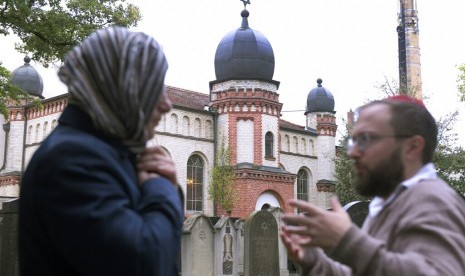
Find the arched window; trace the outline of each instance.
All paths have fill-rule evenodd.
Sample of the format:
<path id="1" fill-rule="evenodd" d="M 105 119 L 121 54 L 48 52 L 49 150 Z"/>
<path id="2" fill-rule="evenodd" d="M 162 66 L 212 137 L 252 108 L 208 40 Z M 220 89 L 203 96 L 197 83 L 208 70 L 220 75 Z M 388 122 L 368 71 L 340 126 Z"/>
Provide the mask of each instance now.
<path id="1" fill-rule="evenodd" d="M 265 157 L 273 157 L 273 150 L 274 138 L 272 133 L 271 132 L 267 132 L 265 136 Z"/>
<path id="2" fill-rule="evenodd" d="M 202 138 L 204 137 L 201 137 L 201 122 L 199 118 L 195 118 L 194 123 L 194 135 L 192 136 Z"/>
<path id="3" fill-rule="evenodd" d="M 310 146 L 310 153 L 311 155 L 315 155 L 314 148 L 314 142 L 311 138 L 310 140 L 310 144 L 309 142 Z"/>
<path id="4" fill-rule="evenodd" d="M 307 153 L 306 141 L 305 138 L 302 138 L 301 141 L 301 146 L 300 144 L 301 152 L 298 153 L 302 154 L 306 155 Z"/>
<path id="5" fill-rule="evenodd" d="M 167 117 L 168 116 L 164 115 L 162 117 L 162 123 L 160 125 L 160 129 L 161 131 L 166 132 L 167 130 L 166 125 L 167 127 Z"/>
<path id="6" fill-rule="evenodd" d="M 205 124 L 205 138 L 207 139 L 211 139 L 213 135 L 212 136 L 213 128 L 213 124 L 211 120 L 207 120 Z"/>
<path id="7" fill-rule="evenodd" d="M 170 119 L 170 126 L 171 126 L 170 130 L 173 134 L 177 134 L 178 132 L 178 126 L 179 122 L 178 121 L 178 117 L 175 113 L 171 114 Z"/>
<path id="8" fill-rule="evenodd" d="M 44 122 L 43 129 L 43 134 L 42 136 L 44 140 L 47 136 L 48 134 L 48 122 Z"/>
<path id="9" fill-rule="evenodd" d="M 299 153 L 298 140 L 299 139 L 295 136 L 294 135 L 293 140 L 295 153 Z"/>
<path id="10" fill-rule="evenodd" d="M 32 143 L 32 130 L 33 126 L 31 124 L 28 129 L 27 136 L 27 142 L 28 144 Z"/>
<path id="11" fill-rule="evenodd" d="M 182 134 L 185 136 L 189 136 L 190 134 L 190 121 L 189 117 L 185 116 L 182 119 Z"/>
<path id="12" fill-rule="evenodd" d="M 188 160 L 187 165 L 187 196 L 186 201 L 187 207 L 186 207 L 188 211 L 202 211 L 203 185 L 204 163 L 200 156 L 196 155 L 192 155 Z"/>
<path id="13" fill-rule="evenodd" d="M 35 128 L 35 134 L 34 143 L 38 143 L 39 141 L 39 136 L 40 124 L 37 124 Z"/>
<path id="14" fill-rule="evenodd" d="M 308 174 L 306 170 L 302 169 L 301 168 L 298 172 L 297 179 L 297 199 L 301 200 L 308 201 Z"/>
<path id="15" fill-rule="evenodd" d="M 284 138 L 284 151 L 289 152 L 290 152 L 290 140 L 288 135 L 285 135 Z"/>

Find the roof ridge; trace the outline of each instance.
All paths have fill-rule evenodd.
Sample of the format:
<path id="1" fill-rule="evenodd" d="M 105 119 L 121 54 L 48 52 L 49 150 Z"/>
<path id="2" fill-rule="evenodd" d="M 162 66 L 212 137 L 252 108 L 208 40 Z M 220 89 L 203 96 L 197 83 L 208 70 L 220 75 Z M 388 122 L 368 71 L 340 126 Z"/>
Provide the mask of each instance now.
<path id="1" fill-rule="evenodd" d="M 208 97 L 208 93 L 207 93 L 196 91 L 191 90 L 178 87 L 167 85 L 166 86 L 167 90 L 168 88 L 174 90 L 178 91 L 182 91 L 194 93 L 203 95 L 207 95 Z"/>

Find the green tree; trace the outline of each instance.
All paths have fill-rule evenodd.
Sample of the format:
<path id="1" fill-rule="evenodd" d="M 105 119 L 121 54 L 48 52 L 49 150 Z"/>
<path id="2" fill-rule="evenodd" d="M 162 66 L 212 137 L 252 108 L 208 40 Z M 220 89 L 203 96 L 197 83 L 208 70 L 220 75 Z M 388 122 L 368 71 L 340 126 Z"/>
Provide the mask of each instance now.
<path id="1" fill-rule="evenodd" d="M 231 156 L 232 154 L 230 148 L 225 145 L 224 138 L 215 158 L 215 162 L 212 169 L 210 173 L 210 184 L 208 189 L 209 199 L 213 200 L 214 204 L 218 206 L 225 211 L 230 212 L 234 208 L 237 196 L 237 191 L 233 188 L 235 173 L 234 168 L 231 164 Z"/>
<path id="2" fill-rule="evenodd" d="M 433 162 L 435 165 L 439 176 L 455 189 L 459 192 L 465 195 L 465 165 L 465 152 L 463 148 L 457 145 L 458 136 L 456 132 L 454 132 L 454 126 L 458 118 L 459 113 L 456 111 L 438 119 L 437 121 L 438 131 L 438 146 L 433 157 Z M 385 96 L 390 96 L 399 94 L 399 89 L 397 84 L 394 80 L 390 83 L 386 78 L 385 82 L 377 86 Z M 458 68 L 462 72 L 458 79 L 458 88 L 462 95 L 461 101 L 465 101 L 465 63 Z"/>
<path id="3" fill-rule="evenodd" d="M 457 111 L 437 120 L 438 130 L 438 146 L 433 157 L 433 162 L 435 165 L 439 176 L 460 193 L 465 195 L 465 159 L 465 150 L 461 147 L 457 145 L 457 133 L 454 132 L 454 125 L 458 118 L 458 113 Z M 344 205 L 352 201 L 364 200 L 368 199 L 362 197 L 355 192 L 354 188 L 354 177 L 352 169 L 352 161 L 347 157 L 345 145 L 350 128 L 346 123 L 346 131 L 339 142 L 338 154 L 335 161 L 336 194 Z M 394 81 L 389 82 L 386 78 L 385 82 L 377 85 L 376 86 L 384 97 L 398 95 L 399 93 L 399 85 Z M 465 70 L 465 64 L 462 69 Z"/>
<path id="4" fill-rule="evenodd" d="M 457 84 L 460 100 L 465 102 L 465 64 L 463 64 L 459 66 L 458 65 L 459 73 L 457 80 Z"/>
<path id="5" fill-rule="evenodd" d="M 399 95 L 406 95 L 411 97 L 415 97 L 416 89 L 416 87 L 409 87 L 401 89 L 400 88 L 400 84 L 395 80 L 396 79 L 388 80 L 386 76 L 384 82 L 378 83 L 374 86 L 375 88 L 379 90 L 380 94 L 384 97 L 387 97 Z M 427 99 L 427 97 L 423 96 L 423 100 Z"/>
<path id="6" fill-rule="evenodd" d="M 346 125 L 345 131 L 339 141 L 340 146 L 337 149 L 337 156 L 335 159 L 335 173 L 336 187 L 335 192 L 342 205 L 355 201 L 361 201 L 368 200 L 368 198 L 360 196 L 354 189 L 355 185 L 355 177 L 353 169 L 353 161 L 347 156 L 346 145 L 351 126 L 346 122 L 344 121 L 345 127 Z"/>
<path id="7" fill-rule="evenodd" d="M 20 38 L 21 42 L 16 44 L 15 49 L 22 53 L 32 53 L 32 59 L 40 62 L 47 66 L 51 63 L 63 61 L 66 53 L 97 29 L 113 25 L 124 26 L 135 26 L 140 19 L 141 15 L 138 8 L 131 4 L 127 4 L 125 0 L 95 0 L 91 1 L 85 0 L 69 0 L 65 1 L 53 0 L 1 0 L 0 5 L 0 34 L 6 35 L 15 34 Z"/>
<path id="8" fill-rule="evenodd" d="M 32 53 L 32 59 L 41 63 L 46 67 L 53 63 L 63 61 L 66 53 L 97 29 L 113 25 L 124 26 L 135 26 L 140 19 L 141 15 L 138 8 L 131 4 L 127 4 L 125 0 L 101 0 L 97 1 L 77 0 L 60 1 L 56 0 L 31 0 L 27 1 L 9 0 L 0 0 L 0 35 L 7 35 L 16 34 L 22 41 L 14 46 L 16 50 L 22 53 Z M 32 102 L 36 105 L 40 105 L 38 100 L 34 100 L 25 92 L 9 84 L 10 72 L 0 63 L 0 113 L 7 119 L 7 102 L 18 103 L 22 99 Z"/>
<path id="9" fill-rule="evenodd" d="M 458 113 L 457 111 L 440 118 L 437 123 L 438 125 L 438 146 L 433 156 L 433 161 L 435 164 L 437 169 L 438 175 L 448 183 L 455 189 L 463 195 L 465 195 L 465 151 L 461 146 L 456 146 L 457 139 L 457 133 L 453 132 L 454 126 L 458 117 Z"/>

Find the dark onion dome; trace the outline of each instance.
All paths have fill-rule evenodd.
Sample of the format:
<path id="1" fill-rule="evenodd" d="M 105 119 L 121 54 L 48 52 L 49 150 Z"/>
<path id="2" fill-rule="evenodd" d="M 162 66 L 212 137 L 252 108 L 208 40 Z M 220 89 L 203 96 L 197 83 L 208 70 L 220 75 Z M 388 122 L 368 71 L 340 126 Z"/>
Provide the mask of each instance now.
<path id="1" fill-rule="evenodd" d="M 242 24 L 240 28 L 230 32 L 223 37 L 217 48 L 215 56 L 215 72 L 217 81 L 236 80 L 259 80 L 272 81 L 274 72 L 275 62 L 273 50 L 267 38 L 260 32 L 249 28 L 247 18 L 250 13 L 246 10 L 241 11 L 242 20 Z"/>
<path id="2" fill-rule="evenodd" d="M 335 113 L 334 109 L 335 103 L 334 98 L 330 91 L 321 85 L 322 79 L 318 78 L 317 81 L 318 85 L 309 92 L 307 99 L 307 105 L 305 114 L 312 112 L 328 112 Z"/>
<path id="3" fill-rule="evenodd" d="M 29 64 L 32 59 L 27 55 L 24 59 L 24 64 L 13 71 L 10 77 L 9 81 L 11 85 L 17 86 L 31 95 L 36 96 L 43 98 L 42 94 L 43 90 L 43 82 L 41 77 L 34 67 Z"/>

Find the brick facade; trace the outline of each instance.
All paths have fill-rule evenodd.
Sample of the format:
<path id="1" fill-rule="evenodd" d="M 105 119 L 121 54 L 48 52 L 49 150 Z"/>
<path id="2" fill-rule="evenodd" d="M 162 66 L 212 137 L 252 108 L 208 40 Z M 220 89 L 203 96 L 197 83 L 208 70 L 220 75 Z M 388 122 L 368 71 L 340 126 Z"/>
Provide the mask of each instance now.
<path id="1" fill-rule="evenodd" d="M 236 169 L 236 179 L 234 185 L 234 189 L 237 190 L 239 195 L 235 207 L 229 215 L 232 217 L 246 218 L 251 212 L 255 210 L 257 198 L 265 192 L 271 192 L 280 203 L 280 208 L 284 211 L 293 211 L 289 206 L 285 204 L 285 200 L 289 199 L 294 197 L 294 189 L 295 175 L 289 173 L 269 172 L 250 168 Z"/>

